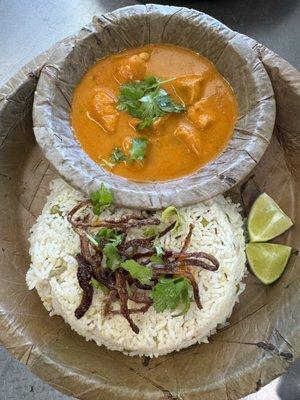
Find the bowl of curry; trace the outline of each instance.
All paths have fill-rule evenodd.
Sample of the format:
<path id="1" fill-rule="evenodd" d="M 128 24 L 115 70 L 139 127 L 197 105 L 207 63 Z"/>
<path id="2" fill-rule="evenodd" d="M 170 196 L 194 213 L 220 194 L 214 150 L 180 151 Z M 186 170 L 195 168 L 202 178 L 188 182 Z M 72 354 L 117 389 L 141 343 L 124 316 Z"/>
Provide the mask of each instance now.
<path id="1" fill-rule="evenodd" d="M 71 111 L 71 123 L 76 137 L 83 149 L 94 161 L 113 173 L 135 181 L 146 182 L 154 182 L 174 179 L 191 174 L 218 156 L 227 145 L 232 135 L 237 116 L 237 102 L 232 88 L 208 59 L 188 49 L 170 44 L 151 44 L 138 48 L 134 48 L 110 55 L 100 60 L 86 73 L 74 92 Z M 131 156 L 136 146 L 139 151 L 137 157 Z"/>
<path id="2" fill-rule="evenodd" d="M 70 183 L 89 194 L 102 182 L 113 190 L 117 204 L 129 207 L 160 208 L 170 204 L 181 206 L 204 200 L 227 190 L 246 176 L 255 166 L 263 154 L 270 140 L 274 126 L 275 108 L 272 88 L 266 72 L 260 61 L 242 38 L 216 20 L 194 10 L 165 6 L 148 5 L 127 7 L 94 19 L 93 23 L 76 34 L 71 46 L 59 45 L 56 51 L 61 54 L 60 61 L 53 64 L 50 58 L 42 70 L 35 96 L 33 114 L 35 135 L 47 158 Z"/>

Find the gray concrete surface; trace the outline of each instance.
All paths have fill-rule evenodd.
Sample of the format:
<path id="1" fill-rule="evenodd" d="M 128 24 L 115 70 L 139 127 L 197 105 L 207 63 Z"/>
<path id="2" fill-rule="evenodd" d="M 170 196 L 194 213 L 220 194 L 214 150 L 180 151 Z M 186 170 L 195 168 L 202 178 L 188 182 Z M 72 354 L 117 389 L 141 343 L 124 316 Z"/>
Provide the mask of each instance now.
<path id="1" fill-rule="evenodd" d="M 137 3 L 133 0 L 0 0 L 0 86 L 23 65 L 41 52 L 47 49 L 58 40 L 72 33 L 91 20 L 93 15 L 109 11 L 119 7 Z M 271 48 L 298 68 L 300 68 L 300 53 L 299 49 L 300 29 L 300 0 L 233 0 L 165 1 L 161 0 L 160 3 L 189 6 L 205 12 L 217 18 L 235 30 L 250 36 Z M 0 400 L 60 400 L 71 399 L 56 391 L 29 372 L 26 368 L 13 358 L 9 354 L 5 349 L 0 348 Z M 258 393 L 248 396 L 243 400 L 300 400 L 300 360 L 282 377 L 277 379 L 261 389 Z"/>
<path id="2" fill-rule="evenodd" d="M 233 29 L 250 36 L 268 46 L 297 67 L 300 68 L 299 36 L 300 28 L 300 0 L 202 0 L 194 1 L 176 0 L 142 1 L 138 2 L 133 0 L 0 0 L 0 86 L 23 65 L 44 50 L 48 48 L 58 40 L 72 33 L 91 20 L 93 15 L 109 11 L 122 6 L 139 3 L 164 3 L 192 7 L 207 13 L 220 20 Z"/>

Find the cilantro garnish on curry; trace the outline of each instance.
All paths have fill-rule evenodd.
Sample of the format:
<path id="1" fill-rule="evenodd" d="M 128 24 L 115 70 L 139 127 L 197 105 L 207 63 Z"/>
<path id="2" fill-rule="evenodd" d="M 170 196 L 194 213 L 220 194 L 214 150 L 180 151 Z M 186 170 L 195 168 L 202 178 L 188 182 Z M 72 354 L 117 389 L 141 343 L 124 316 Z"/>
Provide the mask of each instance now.
<path id="1" fill-rule="evenodd" d="M 217 156 L 226 146 L 233 132 L 237 114 L 237 105 L 234 94 L 229 84 L 217 71 L 209 60 L 187 49 L 171 45 L 157 44 L 129 50 L 101 59 L 88 71 L 76 89 L 74 95 L 71 113 L 72 124 L 76 137 L 89 156 L 97 163 L 112 173 L 138 181 L 158 181 L 172 179 L 192 173 Z"/>
<path id="2" fill-rule="evenodd" d="M 135 129 L 139 131 L 152 126 L 157 119 L 169 113 L 178 113 L 185 110 L 185 106 L 174 102 L 170 96 L 161 86 L 164 83 L 170 82 L 175 79 L 170 79 L 165 81 L 158 79 L 154 76 L 150 76 L 143 80 L 137 81 L 133 81 L 121 85 L 117 108 L 120 111 L 125 111 L 134 117 L 140 119 L 140 122 L 136 125 Z"/>

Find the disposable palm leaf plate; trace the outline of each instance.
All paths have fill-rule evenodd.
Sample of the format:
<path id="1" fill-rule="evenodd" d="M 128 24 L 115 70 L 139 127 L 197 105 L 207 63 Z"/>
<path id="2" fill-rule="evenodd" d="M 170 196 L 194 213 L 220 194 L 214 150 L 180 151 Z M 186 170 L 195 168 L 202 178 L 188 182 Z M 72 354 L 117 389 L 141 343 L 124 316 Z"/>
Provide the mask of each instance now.
<path id="1" fill-rule="evenodd" d="M 18 360 L 26 364 L 27 368 L 58 389 L 77 398 L 92 400 L 100 398 L 104 400 L 162 400 L 168 398 L 183 398 L 187 400 L 218 400 L 242 398 L 286 371 L 295 358 L 299 356 L 299 306 L 300 280 L 299 256 L 293 254 L 282 278 L 267 289 L 250 273 L 246 280 L 246 289 L 240 297 L 227 326 L 223 327 L 209 344 L 196 345 L 182 351 L 152 359 L 132 357 L 98 346 L 92 341 L 87 342 L 67 325 L 62 318 L 55 316 L 50 318 L 35 290 L 29 291 L 24 279 L 30 263 L 28 238 L 32 227 L 45 205 L 45 200 L 49 192 L 49 182 L 59 176 L 45 159 L 34 138 L 32 122 L 32 103 L 40 71 L 51 59 L 53 67 L 60 59 L 62 44 L 67 48 L 74 46 L 74 37 L 66 39 L 24 67 L 0 92 L 0 125 L 1 137 L 0 160 L 0 207 L 1 245 L 0 340 Z M 263 190 L 271 194 L 296 224 L 282 242 L 299 249 L 300 227 L 299 199 L 300 165 L 298 156 L 300 151 L 299 74 L 292 66 L 262 45 L 231 30 L 204 14 L 193 11 L 190 20 L 191 24 L 197 22 L 210 24 L 214 33 L 218 26 L 238 41 L 244 41 L 262 62 L 271 79 L 277 103 L 277 129 L 265 154 L 254 170 L 256 181 Z M 172 31 L 177 31 L 182 42 L 191 39 L 190 35 L 185 36 L 182 29 L 177 28 L 178 16 L 186 12 L 170 7 L 164 7 L 169 13 L 165 23 L 160 18 L 160 8 L 154 4 L 136 8 L 153 15 L 134 19 L 134 35 L 129 38 L 111 22 L 116 17 L 124 21 L 121 13 L 96 18 L 98 28 L 109 35 L 118 35 L 130 42 L 143 27 L 143 35 L 152 39 L 156 33 L 168 41 Z M 216 35 L 208 37 L 204 34 L 194 38 L 216 50 Z M 220 175 L 225 190 L 235 182 L 231 179 L 228 185 L 228 175 Z M 81 32 L 81 37 L 88 35 L 95 29 L 90 26 Z M 215 53 L 217 58 L 227 57 L 227 46 L 223 51 Z M 256 130 L 258 121 L 254 118 L 251 131 Z M 240 186 L 236 185 L 233 195 L 239 195 Z M 110 40 L 111 46 L 117 48 L 117 41 Z M 95 37 L 94 43 L 101 44 L 101 40 Z M 241 163 L 246 158 L 241 151 Z M 236 79 L 240 81 L 240 75 L 235 72 Z M 96 181 L 95 189 L 100 188 Z M 82 58 L 80 50 L 77 55 Z"/>

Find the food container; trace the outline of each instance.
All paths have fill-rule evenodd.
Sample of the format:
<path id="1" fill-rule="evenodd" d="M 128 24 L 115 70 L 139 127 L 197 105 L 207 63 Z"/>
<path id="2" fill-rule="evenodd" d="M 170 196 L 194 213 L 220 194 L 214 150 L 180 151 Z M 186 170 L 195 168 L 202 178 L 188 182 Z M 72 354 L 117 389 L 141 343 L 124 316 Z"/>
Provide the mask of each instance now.
<path id="1" fill-rule="evenodd" d="M 128 207 L 161 208 L 169 205 L 182 206 L 210 198 L 231 188 L 249 173 L 258 162 L 269 144 L 274 125 L 275 115 L 275 105 L 272 87 L 268 76 L 259 58 L 242 37 L 212 18 L 200 12 L 184 8 L 154 5 L 127 7 L 113 12 L 107 16 L 95 18 L 92 24 L 84 28 L 67 43 L 57 45 L 55 53 L 43 66 L 34 99 L 33 120 L 35 136 L 46 157 L 63 177 L 73 185 L 88 194 L 96 189 L 103 183 L 114 191 L 116 204 Z M 85 73 L 98 59 L 129 47 L 136 47 L 144 44 L 161 42 L 176 44 L 198 52 L 213 62 L 218 70 L 230 83 L 237 97 L 239 114 L 233 136 L 225 150 L 215 159 L 193 174 L 174 180 L 164 182 L 138 183 L 112 174 L 90 159 L 74 137 L 69 117 L 73 91 Z"/>
<path id="2" fill-rule="evenodd" d="M 80 399 L 93 400 L 148 400 L 159 399 L 212 400 L 237 399 L 256 390 L 284 372 L 300 353 L 299 320 L 299 277 L 300 265 L 299 256 L 293 254 L 283 275 L 278 282 L 267 288 L 250 275 L 246 279 L 247 287 L 227 326 L 222 328 L 219 333 L 211 338 L 209 344 L 196 345 L 182 351 L 151 360 L 131 357 L 96 346 L 94 342 L 87 342 L 69 328 L 60 317 L 49 317 L 35 291 L 29 292 L 25 282 L 25 274 L 29 266 L 28 239 L 30 228 L 41 211 L 49 190 L 49 183 L 57 174 L 43 155 L 34 138 L 32 120 L 32 107 L 34 94 L 41 69 L 53 57 L 57 50 L 69 46 L 73 39 L 69 37 L 28 64 L 0 90 L 0 175 L 1 239 L 0 262 L 1 267 L 0 286 L 0 342 L 20 361 L 34 373 L 59 390 Z M 295 223 L 293 228 L 276 240 L 299 249 L 300 227 L 300 140 L 299 136 L 300 126 L 299 106 L 300 96 L 300 75 L 295 69 L 271 51 L 250 39 L 235 33 L 237 39 L 245 40 L 263 64 L 270 78 L 274 91 L 277 109 L 276 124 L 270 145 L 262 158 L 253 171 L 257 184 L 278 202 Z M 240 184 L 229 194 L 236 200 L 240 194 Z M 207 19 L 217 27 L 220 23 L 202 14 L 202 18 Z M 254 192 L 249 185 L 249 199 Z"/>

